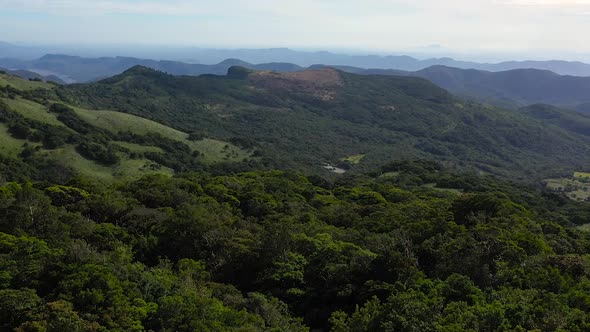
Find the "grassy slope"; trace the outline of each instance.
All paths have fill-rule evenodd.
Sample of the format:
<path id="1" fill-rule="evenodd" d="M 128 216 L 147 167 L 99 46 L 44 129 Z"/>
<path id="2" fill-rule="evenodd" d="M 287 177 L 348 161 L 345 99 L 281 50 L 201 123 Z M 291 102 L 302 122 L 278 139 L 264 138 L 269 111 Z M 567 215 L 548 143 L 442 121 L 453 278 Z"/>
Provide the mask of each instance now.
<path id="1" fill-rule="evenodd" d="M 133 160 L 124 158 L 115 166 L 104 166 L 90 160 L 84 158 L 78 154 L 73 146 L 66 146 L 66 147 L 54 150 L 43 152 L 47 157 L 57 160 L 75 169 L 80 171 L 89 176 L 105 180 L 120 179 L 136 178 L 149 173 L 159 173 L 171 175 L 173 171 L 165 167 L 158 169 L 151 169 L 146 166 L 154 163 L 146 159 Z"/>
<path id="2" fill-rule="evenodd" d="M 8 131 L 8 127 L 4 124 L 0 123 L 0 154 L 12 157 L 16 157 L 22 151 L 22 147 L 27 141 L 25 140 L 13 138 Z"/>
<path id="3" fill-rule="evenodd" d="M 211 139 L 205 139 L 195 142 L 188 139 L 188 134 L 150 120 L 135 116 L 118 112 L 106 111 L 93 111 L 76 107 L 76 112 L 82 119 L 95 126 L 113 131 L 130 131 L 137 134 L 146 134 L 150 132 L 156 132 L 167 138 L 180 141 L 203 153 L 205 162 L 213 163 L 223 161 L 237 161 L 249 157 L 249 153 L 227 142 Z M 49 158 L 54 159 L 78 170 L 87 175 L 106 180 L 137 177 L 149 173 L 173 174 L 173 170 L 156 164 L 148 159 L 130 159 L 122 154 L 120 163 L 114 166 L 104 166 L 84 158 L 76 152 L 75 147 L 67 144 L 64 148 L 53 150 L 42 150 L 42 154 Z M 56 114 L 50 113 L 45 106 L 30 100 L 18 96 L 14 99 L 8 98 L 0 98 L 11 109 L 26 118 L 56 126 L 64 127 L 64 130 L 70 130 L 62 122 L 58 120 Z M 8 132 L 8 127 L 0 122 L 0 154 L 12 157 L 18 156 L 27 140 L 15 139 Z M 47 89 L 54 89 L 53 85 L 41 82 L 29 81 L 15 76 L 0 74 L 0 85 L 9 85 L 20 90 Z M 144 146 L 127 142 L 118 141 L 113 143 L 128 149 L 133 152 L 162 152 L 162 148 L 151 146 Z M 39 144 L 28 142 L 33 146 Z"/>
<path id="4" fill-rule="evenodd" d="M 48 89 L 54 88 L 55 86 L 51 84 L 44 82 L 32 81 L 26 80 L 16 76 L 5 74 L 0 74 L 0 86 L 4 86 L 8 85 L 20 90 Z"/>
<path id="5" fill-rule="evenodd" d="M 75 111 L 82 119 L 98 127 L 116 132 L 127 131 L 137 134 L 143 135 L 151 132 L 158 133 L 164 137 L 182 142 L 188 145 L 193 150 L 197 150 L 204 154 L 204 158 L 206 162 L 213 163 L 223 161 L 239 161 L 245 158 L 249 157 L 249 153 L 237 147 L 230 143 L 213 139 L 205 139 L 198 141 L 192 141 L 188 139 L 188 134 L 164 125 L 154 121 L 130 114 L 112 111 L 105 111 L 89 110 L 77 107 L 76 106 Z M 228 148 L 224 149 L 227 144 Z"/>
<path id="6" fill-rule="evenodd" d="M 56 114 L 49 112 L 46 107 L 42 105 L 29 100 L 18 97 L 16 99 L 4 98 L 0 99 L 4 102 L 13 110 L 17 112 L 26 118 L 56 126 L 64 126 L 62 122 L 58 120 Z"/>

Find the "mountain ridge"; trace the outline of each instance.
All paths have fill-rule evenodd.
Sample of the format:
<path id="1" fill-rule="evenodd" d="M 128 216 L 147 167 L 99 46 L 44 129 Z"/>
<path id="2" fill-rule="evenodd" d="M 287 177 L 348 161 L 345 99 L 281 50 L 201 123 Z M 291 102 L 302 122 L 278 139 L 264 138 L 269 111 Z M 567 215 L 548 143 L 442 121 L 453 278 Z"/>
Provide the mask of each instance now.
<path id="1" fill-rule="evenodd" d="M 269 52 L 278 52 L 277 56 L 262 56 L 258 58 L 250 56 L 249 50 L 235 50 L 233 54 L 228 50 L 226 56 L 215 61 L 204 61 L 211 64 L 194 63 L 177 60 L 154 60 L 147 58 L 123 56 L 91 58 L 74 55 L 48 53 L 35 60 L 18 60 L 14 58 L 0 58 L 0 66 L 19 69 L 57 71 L 58 69 L 65 72 L 55 72 L 65 78 L 71 78 L 77 82 L 92 81 L 100 78 L 114 75 L 135 64 L 150 66 L 178 75 L 223 74 L 232 63 L 225 62 L 231 59 L 239 61 L 239 65 L 256 68 L 256 66 L 282 63 L 292 70 L 300 69 L 318 64 L 353 67 L 366 69 L 371 68 L 386 70 L 418 71 L 436 65 L 442 65 L 465 69 L 472 69 L 492 71 L 501 71 L 531 68 L 545 70 L 549 70 L 561 75 L 584 76 L 590 76 L 590 64 L 577 61 L 563 61 L 559 60 L 541 61 L 509 61 L 497 63 L 481 63 L 455 60 L 447 57 L 420 60 L 409 56 L 400 56 L 392 55 L 386 56 L 354 55 L 350 56 L 327 52 L 303 53 L 286 49 L 269 50 Z M 306 53 L 308 57 L 302 60 L 301 55 Z M 75 68 L 65 68 L 64 63 Z M 96 66 L 95 70 L 89 67 Z M 263 49 L 260 54 L 265 54 Z"/>
<path id="2" fill-rule="evenodd" d="M 413 76 L 425 78 L 454 93 L 463 97 L 514 109 L 531 104 L 544 103 L 588 113 L 590 102 L 590 77 L 559 75 L 543 69 L 518 69 L 496 72 L 487 70 L 454 68 L 444 65 L 436 65 L 413 72 L 394 69 L 367 69 L 350 66 L 322 65 L 322 64 L 305 67 L 290 63 L 283 62 L 252 64 L 239 59 L 229 58 L 215 65 L 192 64 L 174 61 L 161 61 L 124 57 L 85 58 L 77 56 L 65 56 L 48 54 L 31 64 L 32 70 L 52 75 L 57 71 L 63 71 L 63 81 L 89 80 L 93 81 L 116 75 L 135 65 L 140 65 L 163 71 L 175 75 L 186 75 L 197 76 L 206 74 L 225 75 L 231 66 L 236 65 L 255 70 L 267 70 L 283 72 L 292 72 L 315 68 L 332 67 L 355 74 Z"/>

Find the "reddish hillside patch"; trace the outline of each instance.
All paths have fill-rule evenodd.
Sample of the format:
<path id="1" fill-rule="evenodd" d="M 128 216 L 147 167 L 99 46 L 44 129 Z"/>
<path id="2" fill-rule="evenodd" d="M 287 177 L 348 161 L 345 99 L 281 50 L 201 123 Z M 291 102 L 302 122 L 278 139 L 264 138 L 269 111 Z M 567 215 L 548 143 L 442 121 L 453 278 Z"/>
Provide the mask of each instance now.
<path id="1" fill-rule="evenodd" d="M 284 89 L 302 91 L 322 100 L 330 100 L 334 99 L 338 88 L 344 84 L 339 71 L 329 68 L 314 70 L 308 70 L 299 72 L 281 73 L 266 71 L 262 71 L 253 73 L 248 77 L 256 88 L 269 89 Z"/>

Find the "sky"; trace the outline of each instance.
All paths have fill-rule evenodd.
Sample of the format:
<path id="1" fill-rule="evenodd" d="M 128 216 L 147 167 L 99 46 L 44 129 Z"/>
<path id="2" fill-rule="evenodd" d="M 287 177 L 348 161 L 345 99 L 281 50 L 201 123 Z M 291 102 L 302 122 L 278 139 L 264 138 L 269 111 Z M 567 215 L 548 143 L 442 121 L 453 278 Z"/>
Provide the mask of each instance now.
<path id="1" fill-rule="evenodd" d="M 590 53 L 590 0 L 261 0 L 32 0 L 0 0 L 0 41 L 32 43 L 182 45 L 191 46 L 231 48 L 285 47 L 317 49 L 348 49 L 386 51 L 421 49 L 429 45 L 441 45 L 445 49 L 472 52 L 507 52 Z"/>

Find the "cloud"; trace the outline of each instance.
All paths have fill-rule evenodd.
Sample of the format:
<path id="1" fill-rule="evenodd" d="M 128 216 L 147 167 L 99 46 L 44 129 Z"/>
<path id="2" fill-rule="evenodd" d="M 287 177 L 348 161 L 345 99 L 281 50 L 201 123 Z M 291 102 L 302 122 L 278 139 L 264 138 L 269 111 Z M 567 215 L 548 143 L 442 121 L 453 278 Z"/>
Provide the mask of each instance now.
<path id="1" fill-rule="evenodd" d="M 590 0 L 511 0 L 509 1 L 505 1 L 502 3 L 514 5 L 529 6 L 553 6 L 557 7 L 586 6 L 590 6 Z"/>

